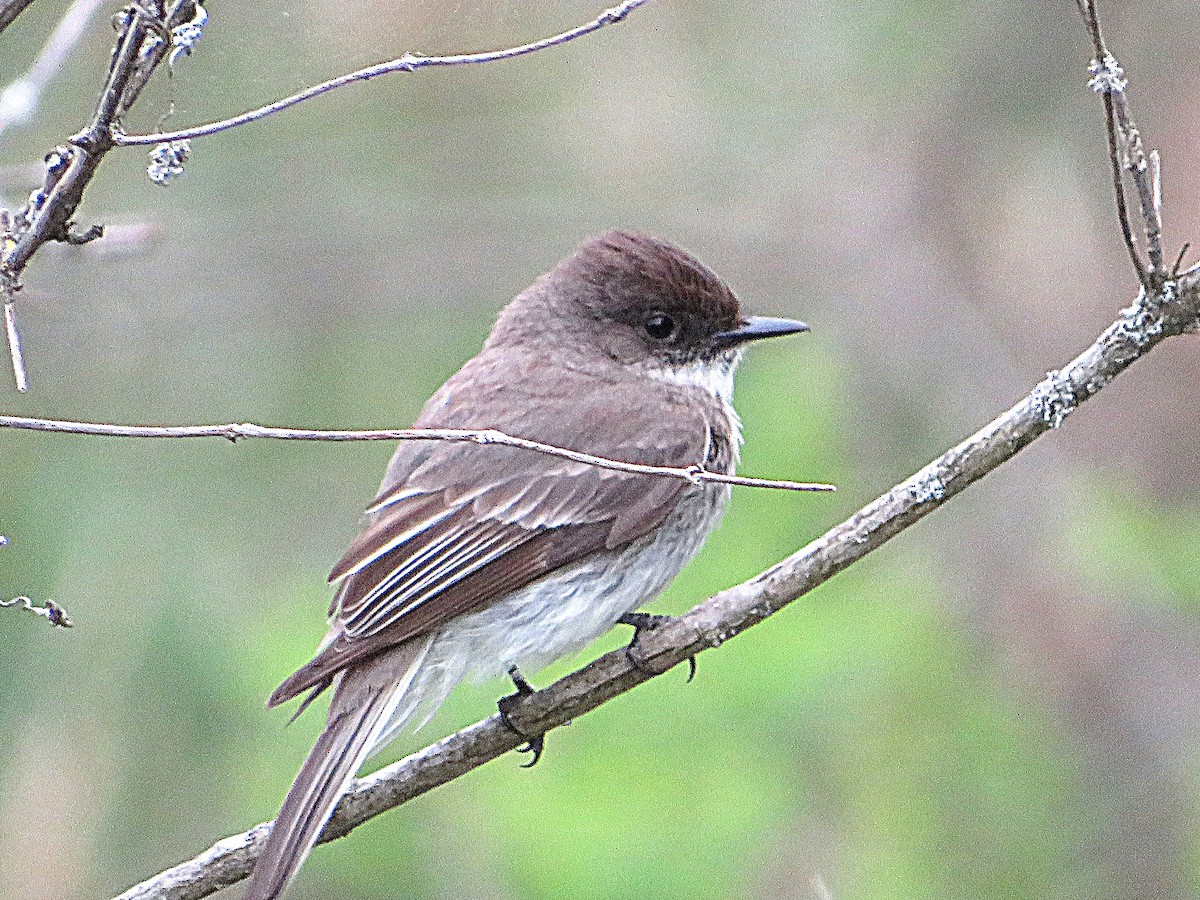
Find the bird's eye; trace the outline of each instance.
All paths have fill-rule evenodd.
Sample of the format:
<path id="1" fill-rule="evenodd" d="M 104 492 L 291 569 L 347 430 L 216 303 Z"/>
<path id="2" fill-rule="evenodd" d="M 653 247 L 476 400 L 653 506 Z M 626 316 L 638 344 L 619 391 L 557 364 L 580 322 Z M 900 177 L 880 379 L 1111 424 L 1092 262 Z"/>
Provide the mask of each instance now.
<path id="1" fill-rule="evenodd" d="M 643 322 L 643 327 L 647 335 L 655 340 L 664 341 L 671 337 L 676 332 L 676 322 L 671 316 L 660 312 L 655 312 L 647 316 Z"/>

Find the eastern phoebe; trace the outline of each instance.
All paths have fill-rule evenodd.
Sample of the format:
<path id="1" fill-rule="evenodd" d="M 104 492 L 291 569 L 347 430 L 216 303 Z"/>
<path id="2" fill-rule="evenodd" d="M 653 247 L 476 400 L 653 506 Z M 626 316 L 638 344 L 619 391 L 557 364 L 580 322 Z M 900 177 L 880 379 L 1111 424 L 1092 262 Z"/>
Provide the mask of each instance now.
<path id="1" fill-rule="evenodd" d="M 331 685 L 335 688 L 326 726 L 288 793 L 246 891 L 247 900 L 278 898 L 302 863 L 363 760 L 409 724 L 426 722 L 460 680 L 510 674 L 521 692 L 530 690 L 517 668 L 531 670 L 582 648 L 619 621 L 645 625 L 633 611 L 660 592 L 698 550 L 723 513 L 730 487 L 607 470 L 519 448 L 411 441 L 398 445 L 363 530 L 329 576 L 337 588 L 330 610 L 331 628 L 314 659 L 283 682 L 267 701 L 270 708 L 308 691 L 304 705 Z M 747 341 L 808 330 L 800 321 L 742 316 L 737 298 L 718 276 L 682 249 L 646 234 L 612 231 L 586 243 L 514 299 L 501 313 L 481 353 L 468 362 L 429 400 L 415 427 L 497 430 L 538 441 L 623 461 L 733 473 L 741 440 L 739 419 L 731 404 L 734 371 Z"/>

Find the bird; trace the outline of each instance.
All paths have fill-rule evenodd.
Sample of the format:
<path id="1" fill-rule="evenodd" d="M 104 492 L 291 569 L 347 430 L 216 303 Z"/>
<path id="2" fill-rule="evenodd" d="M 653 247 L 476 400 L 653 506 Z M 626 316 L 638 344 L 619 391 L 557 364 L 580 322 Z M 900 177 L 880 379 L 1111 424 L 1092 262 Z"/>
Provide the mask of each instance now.
<path id="1" fill-rule="evenodd" d="M 284 800 L 247 887 L 246 900 L 274 900 L 286 890 L 364 760 L 405 729 L 426 723 L 460 681 L 510 675 L 520 694 L 533 690 L 523 674 L 582 648 L 621 621 L 635 627 L 635 638 L 662 618 L 639 612 L 695 556 L 724 513 L 730 486 L 607 469 L 515 446 L 403 440 L 396 449 L 362 529 L 329 575 L 335 591 L 329 611 L 329 630 L 312 659 L 283 681 L 266 702 L 271 708 L 305 694 L 300 711 L 328 688 L 334 689 L 325 726 Z M 803 321 L 743 315 L 738 298 L 718 275 L 678 245 L 642 232 L 613 229 L 585 242 L 504 306 L 481 351 L 433 393 L 415 424 L 415 428 L 486 429 L 619 461 L 733 473 L 741 444 L 741 422 L 732 404 L 734 374 L 745 347 L 756 340 L 808 331 Z M 527 747 L 540 755 L 541 739 L 534 736 Z"/>

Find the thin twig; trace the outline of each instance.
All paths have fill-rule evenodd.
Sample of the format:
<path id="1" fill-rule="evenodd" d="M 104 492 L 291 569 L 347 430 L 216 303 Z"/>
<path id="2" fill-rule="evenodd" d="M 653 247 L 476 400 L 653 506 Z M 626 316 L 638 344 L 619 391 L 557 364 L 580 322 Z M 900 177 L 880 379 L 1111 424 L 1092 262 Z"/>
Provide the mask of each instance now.
<path id="1" fill-rule="evenodd" d="M 16 387 L 19 392 L 26 392 L 29 386 L 27 373 L 22 350 L 20 336 L 16 325 L 14 304 L 10 298 L 6 296 L 2 302 L 5 331 Z"/>
<path id="2" fill-rule="evenodd" d="M 20 603 L 22 608 L 47 619 L 52 626 L 67 628 L 73 627 L 73 623 L 63 608 L 52 600 L 47 600 L 44 606 L 36 606 L 30 598 L 25 596 L 19 596 L 8 600 L 0 600 L 0 608 L 11 607 Z"/>
<path id="3" fill-rule="evenodd" d="M 119 100 L 114 121 L 120 119 L 134 104 L 162 60 L 175 51 L 174 38 L 177 27 L 189 22 L 195 11 L 194 0 L 173 0 L 171 4 L 161 3 L 157 6 L 167 7 L 161 18 L 150 16 L 144 20 L 153 33 L 143 44 L 135 67 L 119 96 Z"/>
<path id="4" fill-rule="evenodd" d="M 708 471 L 698 465 L 681 468 L 624 462 L 514 436 L 492 429 L 437 429 L 325 430 L 269 427 L 248 423 L 184 426 L 135 426 L 42 419 L 0 415 L 0 428 L 81 434 L 97 436 L 143 438 L 190 438 L 219 437 L 233 442 L 245 438 L 346 442 L 351 441 L 378 441 L 429 440 L 515 447 L 566 459 L 595 467 L 631 473 L 683 479 L 693 483 L 720 483 L 739 486 L 799 491 L 832 492 L 837 488 L 830 484 L 749 478 Z"/>
<path id="5" fill-rule="evenodd" d="M 1120 141 L 1117 131 L 1112 95 L 1113 90 L 1124 90 L 1123 76 L 1104 69 L 1105 64 L 1111 59 L 1108 54 L 1094 6 L 1094 0 L 1077 0 L 1077 4 L 1093 42 L 1095 56 L 1089 67 L 1089 72 L 1092 76 L 1089 83 L 1093 90 L 1101 94 L 1105 109 L 1105 128 L 1114 196 L 1123 239 L 1140 283 L 1146 286 L 1149 280 L 1136 246 L 1136 241 L 1129 218 L 1123 176 L 1124 167 L 1121 160 Z"/>
<path id="6" fill-rule="evenodd" d="M 1147 154 L 1138 129 L 1130 114 L 1126 92 L 1128 81 L 1120 64 L 1107 48 L 1095 6 L 1095 0 L 1077 1 L 1094 46 L 1095 58 L 1089 67 L 1092 77 L 1088 84 L 1104 98 L 1109 152 L 1119 219 L 1129 254 L 1143 286 L 1151 287 L 1151 274 L 1154 281 L 1160 282 L 1168 277 L 1165 267 L 1162 240 L 1161 191 L 1159 187 L 1156 154 Z M 1129 218 L 1123 180 L 1124 171 L 1129 172 L 1137 192 L 1150 263 L 1149 273 L 1138 254 Z M 1123 159 L 1121 151 L 1122 144 L 1125 150 Z"/>
<path id="7" fill-rule="evenodd" d="M 45 604 L 39 607 L 28 596 L 18 596 L 8 600 L 0 600 L 0 608 L 6 608 L 20 604 L 22 608 L 47 619 L 54 627 L 71 628 L 73 624 L 65 609 L 50 599 Z M 0 548 L 7 547 L 9 543 L 8 538 L 0 533 Z"/>
<path id="8" fill-rule="evenodd" d="M 1127 201 L 1124 193 L 1123 168 L 1120 157 L 1119 140 L 1117 135 L 1111 94 L 1105 93 L 1104 100 L 1107 128 L 1107 140 L 1113 179 L 1114 193 L 1122 235 L 1139 281 L 1144 285 L 1148 283 L 1147 273 L 1136 247 L 1136 241 L 1129 218 Z"/>
<path id="9" fill-rule="evenodd" d="M 1178 278 L 1182 268 L 1184 260 L 1190 248 L 1190 242 L 1185 241 L 1182 245 L 1180 249 L 1174 265 L 1171 271 L 1171 278 Z"/>
<path id="10" fill-rule="evenodd" d="M 1200 315 L 1200 269 L 1186 274 L 1170 297 L 1144 292 L 1093 344 L 1060 371 L 1052 373 L 1020 401 L 970 437 L 791 556 L 748 581 L 720 593 L 639 640 L 638 665 L 633 667 L 625 650 L 610 652 L 543 690 L 525 697 L 508 713 L 523 734 L 540 734 L 566 723 L 705 650 L 714 648 L 767 618 L 886 543 L 1063 422 L 1068 414 L 1164 339 L 1191 329 Z M 367 820 L 469 772 L 524 742 L 495 714 L 358 781 L 343 798 L 319 841 L 340 838 Z M 199 900 L 246 877 L 253 868 L 271 825 L 266 823 L 223 840 L 201 854 L 125 891 L 117 900 Z"/>
<path id="11" fill-rule="evenodd" d="M 626 0 L 618 5 L 608 9 L 589 22 L 552 36 L 516 47 L 492 51 L 441 56 L 425 56 L 411 53 L 346 74 L 308 88 L 298 93 L 228 119 L 174 131 L 127 136 L 114 127 L 111 140 L 118 146 L 148 145 L 207 136 L 235 127 L 262 119 L 295 105 L 345 85 L 399 72 L 413 72 L 426 67 L 464 65 L 493 62 L 514 58 L 566 43 L 622 20 L 632 11 L 646 4 L 650 0 Z"/>

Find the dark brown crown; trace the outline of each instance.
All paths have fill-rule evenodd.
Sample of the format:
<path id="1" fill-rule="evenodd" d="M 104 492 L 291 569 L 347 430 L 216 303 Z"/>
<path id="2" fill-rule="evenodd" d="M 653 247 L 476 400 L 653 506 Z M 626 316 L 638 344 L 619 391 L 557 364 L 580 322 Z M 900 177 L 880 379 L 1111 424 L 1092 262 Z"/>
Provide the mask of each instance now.
<path id="1" fill-rule="evenodd" d="M 657 304 L 684 318 L 709 323 L 714 331 L 736 327 L 740 319 L 740 307 L 736 296 L 712 270 L 678 246 L 644 233 L 614 229 L 582 244 L 574 254 L 559 265 L 558 274 L 573 278 L 593 288 L 581 297 L 591 307 L 594 314 L 619 321 L 633 321 L 645 312 L 648 304 Z"/>

